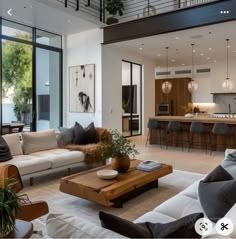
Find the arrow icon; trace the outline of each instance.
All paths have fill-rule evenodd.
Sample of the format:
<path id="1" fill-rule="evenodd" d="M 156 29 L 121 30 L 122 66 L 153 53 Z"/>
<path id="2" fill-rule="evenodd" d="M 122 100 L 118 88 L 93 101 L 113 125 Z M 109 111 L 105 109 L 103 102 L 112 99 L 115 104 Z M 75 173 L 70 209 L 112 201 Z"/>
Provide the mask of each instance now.
<path id="1" fill-rule="evenodd" d="M 10 10 L 9 8 L 8 13 L 11 17 L 12 14 L 11 12 L 12 10 L 11 8 Z"/>

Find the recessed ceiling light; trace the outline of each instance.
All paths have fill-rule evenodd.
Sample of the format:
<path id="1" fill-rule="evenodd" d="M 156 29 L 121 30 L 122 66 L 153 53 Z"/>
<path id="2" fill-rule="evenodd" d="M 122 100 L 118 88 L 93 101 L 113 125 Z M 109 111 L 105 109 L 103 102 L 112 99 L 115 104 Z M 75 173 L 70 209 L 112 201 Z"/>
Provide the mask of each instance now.
<path id="1" fill-rule="evenodd" d="M 212 58 L 208 57 L 207 60 L 210 60 Z"/>
<path id="2" fill-rule="evenodd" d="M 230 48 L 232 46 L 228 45 L 227 48 Z"/>
<path id="3" fill-rule="evenodd" d="M 233 51 L 236 53 L 236 50 Z"/>
<path id="4" fill-rule="evenodd" d="M 214 60 L 214 64 L 215 63 L 218 61 Z"/>
<path id="5" fill-rule="evenodd" d="M 158 53 L 157 56 L 160 57 L 162 55 Z"/>
<path id="6" fill-rule="evenodd" d="M 193 52 L 195 53 L 196 51 L 194 48 Z"/>
<path id="7" fill-rule="evenodd" d="M 203 52 L 202 54 L 201 52 L 200 56 L 204 56 Z"/>
<path id="8" fill-rule="evenodd" d="M 175 60 L 173 59 L 170 61 L 175 62 Z"/>
<path id="9" fill-rule="evenodd" d="M 180 37 L 175 37 L 176 40 L 180 39 L 178 38 Z"/>
<path id="10" fill-rule="evenodd" d="M 143 50 L 142 46 L 141 48 L 140 46 L 139 50 Z"/>
<path id="11" fill-rule="evenodd" d="M 28 7 L 33 8 L 33 6 L 31 5 Z"/>
<path id="12" fill-rule="evenodd" d="M 213 48 L 208 48 L 209 51 L 213 50 L 211 49 Z"/>
<path id="13" fill-rule="evenodd" d="M 182 66 L 183 66 L 187 65 L 183 63 Z"/>

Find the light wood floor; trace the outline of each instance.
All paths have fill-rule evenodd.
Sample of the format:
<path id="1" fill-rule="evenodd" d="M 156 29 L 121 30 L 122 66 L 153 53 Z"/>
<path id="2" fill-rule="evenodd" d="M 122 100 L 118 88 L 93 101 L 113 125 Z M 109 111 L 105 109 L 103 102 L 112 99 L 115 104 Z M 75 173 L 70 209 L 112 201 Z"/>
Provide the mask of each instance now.
<path id="1" fill-rule="evenodd" d="M 191 149 L 189 153 L 187 148 L 184 149 L 184 152 L 182 152 L 182 148 L 169 147 L 167 151 L 164 145 L 161 150 L 160 145 L 150 145 L 148 144 L 145 148 L 146 136 L 137 136 L 135 137 L 129 138 L 135 143 L 138 150 L 140 154 L 135 157 L 143 160 L 157 160 L 160 162 L 167 163 L 173 165 L 174 169 L 205 174 L 210 172 L 212 170 L 222 162 L 224 158 L 224 152 L 216 151 L 218 152 L 213 152 L 211 156 L 209 151 L 207 155 L 205 150 L 196 150 Z"/>

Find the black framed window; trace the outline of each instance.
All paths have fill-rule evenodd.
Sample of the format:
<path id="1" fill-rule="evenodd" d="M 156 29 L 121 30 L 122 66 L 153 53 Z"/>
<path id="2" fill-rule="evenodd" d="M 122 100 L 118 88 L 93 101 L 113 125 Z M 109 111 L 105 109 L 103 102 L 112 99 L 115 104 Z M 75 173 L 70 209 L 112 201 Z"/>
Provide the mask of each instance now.
<path id="1" fill-rule="evenodd" d="M 17 121 L 23 122 L 26 129 L 30 128 L 34 131 L 46 130 L 50 128 L 56 128 L 62 124 L 62 56 L 63 52 L 62 47 L 62 36 L 54 33 L 22 24 L 6 19 L 0 18 L 0 106 L 0 125 L 5 124 L 10 124 Z"/>

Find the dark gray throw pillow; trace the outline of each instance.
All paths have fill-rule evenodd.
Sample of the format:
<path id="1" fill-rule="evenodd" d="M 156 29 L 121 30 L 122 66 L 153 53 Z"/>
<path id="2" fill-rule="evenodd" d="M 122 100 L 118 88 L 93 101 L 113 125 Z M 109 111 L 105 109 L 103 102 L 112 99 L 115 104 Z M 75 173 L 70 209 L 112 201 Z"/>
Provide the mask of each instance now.
<path id="1" fill-rule="evenodd" d="M 74 126 L 70 128 L 58 127 L 58 131 L 59 130 L 61 134 L 61 138 L 59 144 L 60 145 L 64 145 L 73 144 L 74 138 Z"/>
<path id="2" fill-rule="evenodd" d="M 200 181 L 198 190 L 199 192 L 199 198 L 202 206 L 207 216 L 211 221 L 216 222 L 220 219 L 224 217 L 226 214 L 236 202 L 236 180 L 220 165 L 214 169 L 204 180 Z"/>
<path id="3" fill-rule="evenodd" d="M 165 224 L 161 223 L 150 223 L 152 222 L 138 223 L 136 224 L 125 219 L 120 218 L 116 216 L 103 212 L 99 212 L 99 216 L 101 223 L 103 227 L 116 232 L 124 236 L 131 238 L 200 238 L 201 236 L 196 233 L 194 226 L 196 221 L 201 218 L 204 217 L 203 213 L 197 213 L 186 216 L 175 221 L 170 222 Z"/>
<path id="4" fill-rule="evenodd" d="M 4 162 L 9 160 L 13 158 L 12 157 L 9 147 L 6 142 L 3 138 L 4 137 L 0 136 L 0 162 Z"/>
<path id="5" fill-rule="evenodd" d="M 96 139 L 96 131 L 93 122 L 89 124 L 86 128 L 84 128 L 77 122 L 76 121 L 74 128 L 74 144 L 79 144 L 83 145 L 93 143 L 95 143 Z"/>

